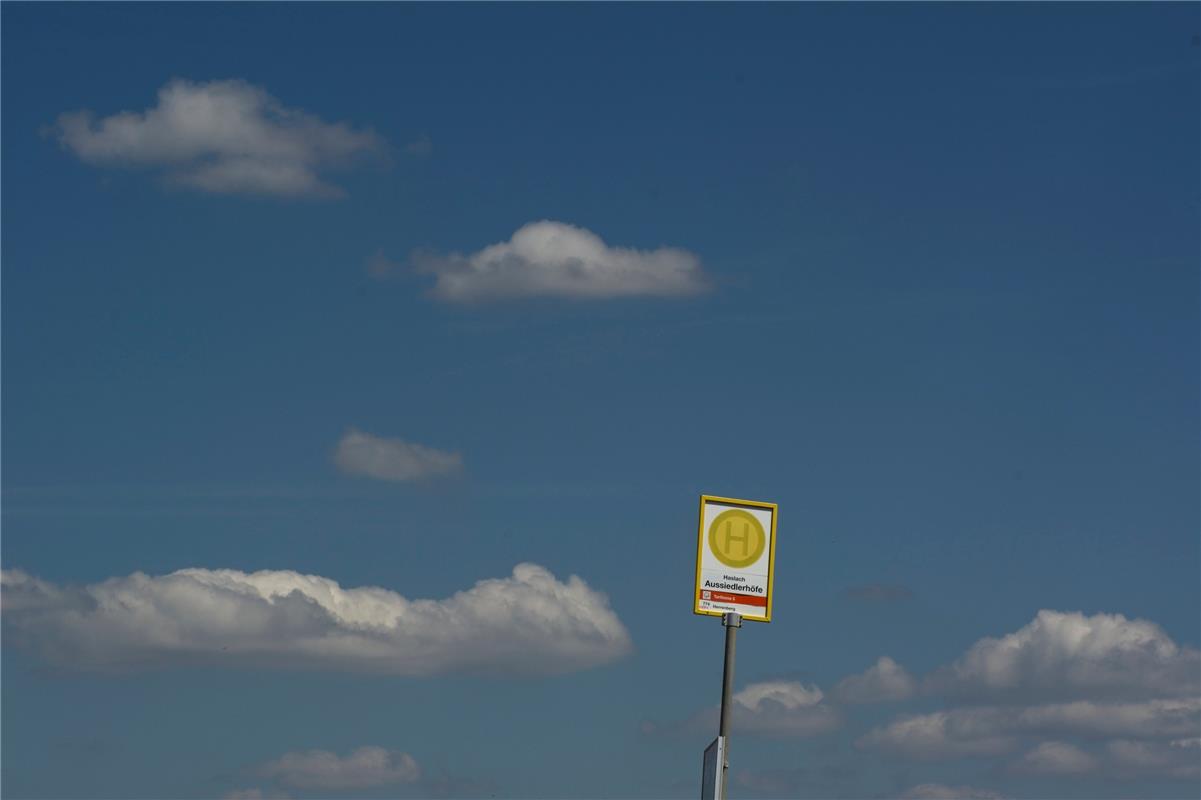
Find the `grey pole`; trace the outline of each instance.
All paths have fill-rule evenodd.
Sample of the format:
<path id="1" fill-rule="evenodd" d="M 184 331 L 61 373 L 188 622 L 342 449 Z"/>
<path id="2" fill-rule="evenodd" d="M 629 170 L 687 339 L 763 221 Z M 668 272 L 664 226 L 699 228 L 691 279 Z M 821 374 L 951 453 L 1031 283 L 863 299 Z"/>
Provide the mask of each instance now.
<path id="1" fill-rule="evenodd" d="M 722 696 L 720 713 L 719 736 L 724 738 L 724 757 L 720 774 L 718 799 L 727 800 L 727 776 L 729 760 L 729 730 L 730 698 L 734 676 L 735 650 L 737 629 L 741 627 L 741 616 L 737 613 L 727 613 L 722 615 L 722 623 L 725 630 L 725 645 Z"/>

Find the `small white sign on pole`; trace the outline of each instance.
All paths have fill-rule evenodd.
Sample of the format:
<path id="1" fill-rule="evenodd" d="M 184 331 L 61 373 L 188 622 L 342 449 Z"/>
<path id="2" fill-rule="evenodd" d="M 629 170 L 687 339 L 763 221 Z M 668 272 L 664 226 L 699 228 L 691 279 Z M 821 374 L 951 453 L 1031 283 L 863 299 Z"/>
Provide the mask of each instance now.
<path id="1" fill-rule="evenodd" d="M 701 800 L 725 800 L 720 793 L 722 787 L 721 776 L 725 758 L 725 738 L 719 736 L 704 750 Z"/>
<path id="2" fill-rule="evenodd" d="M 738 613 L 746 620 L 771 622 L 777 504 L 704 495 L 700 499 L 700 519 L 698 535 L 694 614 L 720 616 L 726 613 Z"/>

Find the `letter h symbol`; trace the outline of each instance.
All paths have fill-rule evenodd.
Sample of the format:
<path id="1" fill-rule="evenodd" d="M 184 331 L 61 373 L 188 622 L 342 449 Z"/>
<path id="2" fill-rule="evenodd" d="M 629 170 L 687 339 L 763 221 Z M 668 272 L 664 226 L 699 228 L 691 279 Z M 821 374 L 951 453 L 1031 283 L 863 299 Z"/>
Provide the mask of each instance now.
<path id="1" fill-rule="evenodd" d="M 735 533 L 733 529 L 733 519 L 726 522 L 725 552 L 730 555 L 731 549 L 731 544 L 738 541 L 742 546 L 742 555 L 746 557 L 750 548 L 750 524 L 744 520 L 742 526 L 742 530 L 741 534 Z"/>

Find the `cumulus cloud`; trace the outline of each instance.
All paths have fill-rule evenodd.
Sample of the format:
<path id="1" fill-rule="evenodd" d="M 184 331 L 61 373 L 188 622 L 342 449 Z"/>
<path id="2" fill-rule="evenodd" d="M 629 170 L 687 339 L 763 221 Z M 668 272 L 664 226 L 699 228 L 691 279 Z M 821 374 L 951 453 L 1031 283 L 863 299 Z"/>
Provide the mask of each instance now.
<path id="1" fill-rule="evenodd" d="M 186 664 L 341 670 L 412 676 L 459 672 L 513 674 L 556 674 L 589 668 L 621 658 L 633 649 L 627 630 L 609 606 L 607 598 L 574 575 L 562 582 L 542 566 L 520 563 L 509 577 L 485 580 L 444 600 L 410 600 L 391 590 L 373 587 L 345 589 L 329 578 L 292 572 L 185 569 L 161 577 L 137 573 L 81 587 L 56 586 L 16 570 L 2 571 L 3 616 L 9 643 L 29 648 L 63 669 L 118 671 Z"/>
<path id="2" fill-rule="evenodd" d="M 904 700 L 912 696 L 916 688 L 916 681 L 903 667 L 890 658 L 883 656 L 877 660 L 876 664 L 861 674 L 849 676 L 838 683 L 834 691 L 835 698 L 844 703 L 872 703 Z"/>
<path id="3" fill-rule="evenodd" d="M 900 795 L 900 800 L 1002 800 L 1003 795 L 990 790 L 977 788 L 965 785 L 951 786 L 934 783 L 925 783 L 910 788 Z"/>
<path id="4" fill-rule="evenodd" d="M 421 778 L 420 765 L 409 754 L 376 746 L 364 746 L 344 757 L 328 751 L 316 750 L 288 753 L 261 766 L 257 772 L 264 777 L 274 779 L 285 785 L 301 790 L 335 790 L 358 789 L 415 782 Z"/>
<path id="5" fill-rule="evenodd" d="M 321 170 L 345 165 L 358 156 L 382 151 L 384 143 L 374 132 L 354 128 L 345 123 L 329 123 L 303 110 L 286 107 L 261 88 L 239 80 L 200 82 L 173 80 L 158 91 L 157 105 L 141 112 L 125 111 L 97 120 L 90 110 L 61 114 L 52 128 L 60 143 L 86 163 L 103 167 L 139 167 L 163 170 L 168 182 L 208 192 L 304 196 L 337 196 L 342 191 L 318 177 Z"/>
<path id="6" fill-rule="evenodd" d="M 524 225 L 508 240 L 467 255 L 456 253 L 445 255 L 415 252 L 411 260 L 419 273 L 435 276 L 432 296 L 445 302 L 476 303 L 527 297 L 548 297 L 598 299 L 638 296 L 686 296 L 705 291 L 709 285 L 697 256 L 688 251 L 672 247 L 644 250 L 609 246 L 592 231 L 564 223 L 545 220 Z"/>
<path id="7" fill-rule="evenodd" d="M 1077 775 L 1096 772 L 1102 763 L 1094 756 L 1069 743 L 1054 741 L 1047 741 L 1040 744 L 1026 753 L 1012 765 L 1013 771 L 1025 774 L 1050 776 L 1069 775 Z"/>
<path id="8" fill-rule="evenodd" d="M 351 428 L 339 441 L 334 453 L 334 462 L 343 472 L 387 481 L 402 482 L 453 474 L 462 469 L 462 459 L 458 453 L 447 452 L 396 438 L 379 437 Z"/>
<path id="9" fill-rule="evenodd" d="M 1036 741 L 1037 745 L 1010 765 L 1017 772 L 1065 775 L 1091 773 L 1105 765 L 1112 774 L 1122 772 L 1112 766 L 1123 754 L 1131 764 L 1142 754 L 1178 754 L 1162 741 L 1185 742 L 1201 736 L 1201 656 L 1196 649 L 1178 645 L 1153 623 L 1117 615 L 1072 613 L 1043 610 L 1028 624 L 1005 637 L 980 639 L 955 661 L 930 675 L 923 686 L 928 694 L 941 694 L 954 707 L 932 713 L 903 716 L 860 737 L 856 744 L 916 759 L 940 759 L 1007 754 Z M 1091 754 L 1060 738 L 1110 741 L 1110 748 Z M 840 683 L 835 695 L 863 686 L 855 676 Z"/>
<path id="10" fill-rule="evenodd" d="M 1201 690 L 1201 651 L 1179 646 L 1158 626 L 1145 620 L 1131 620 L 1121 615 L 1068 613 L 1044 610 L 1028 625 L 999 639 L 987 638 L 978 641 L 957 661 L 934 674 L 927 683 L 929 690 L 954 695 L 1022 699 L 1039 696 L 1099 698 L 1105 696 L 1196 696 Z"/>

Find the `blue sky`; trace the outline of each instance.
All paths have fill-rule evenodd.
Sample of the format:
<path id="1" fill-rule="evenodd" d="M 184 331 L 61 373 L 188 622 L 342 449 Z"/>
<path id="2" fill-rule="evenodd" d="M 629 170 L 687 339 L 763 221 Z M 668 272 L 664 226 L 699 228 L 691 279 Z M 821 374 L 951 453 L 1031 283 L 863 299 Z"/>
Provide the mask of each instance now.
<path id="1" fill-rule="evenodd" d="M 689 613 L 699 493 L 780 503 L 773 623 L 745 627 L 739 641 L 733 797 L 1193 797 L 1199 788 L 1201 598 L 1198 485 L 1201 19 L 1196 4 L 1014 5 L 127 5 L 5 4 L 3 11 L 3 794 L 8 797 L 694 797 L 720 687 L 721 625 Z"/>

